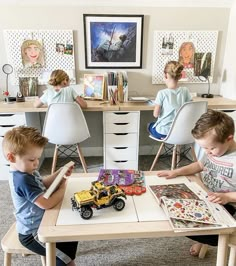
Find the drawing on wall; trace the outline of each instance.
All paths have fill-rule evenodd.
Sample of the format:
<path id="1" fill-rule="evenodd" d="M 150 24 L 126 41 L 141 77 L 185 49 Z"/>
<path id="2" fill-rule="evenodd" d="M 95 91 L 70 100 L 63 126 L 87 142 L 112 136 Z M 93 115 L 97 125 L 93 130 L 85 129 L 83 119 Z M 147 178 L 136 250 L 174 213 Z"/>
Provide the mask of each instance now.
<path id="1" fill-rule="evenodd" d="M 210 78 L 203 82 L 208 82 L 212 83 L 213 77 L 217 43 L 218 33 L 217 31 L 154 31 L 153 59 L 152 82 L 154 84 L 164 84 L 163 75 L 163 70 L 167 62 L 173 60 L 178 61 L 184 65 L 184 69 L 182 73 L 182 77 L 180 81 L 188 83 L 199 83 L 204 81 L 199 80 L 199 75 L 203 76 L 207 76 Z"/>
<path id="2" fill-rule="evenodd" d="M 24 40 L 21 46 L 21 51 L 22 63 L 25 69 L 26 68 L 40 68 L 44 66 L 44 55 L 42 41 L 40 40 L 33 40 L 27 39 L 29 40 Z"/>
<path id="3" fill-rule="evenodd" d="M 38 78 L 36 77 L 23 77 L 25 78 L 20 77 L 19 80 L 19 86 L 21 94 L 25 97 L 32 96 L 38 96 Z"/>
<path id="4" fill-rule="evenodd" d="M 14 74 L 10 77 L 12 85 L 19 85 L 19 77 L 38 77 L 39 85 L 47 84 L 47 80 L 43 78 L 45 72 L 51 72 L 59 67 L 63 70 L 70 73 L 71 84 L 76 84 L 74 55 L 73 48 L 73 30 L 4 30 L 4 34 L 5 44 L 7 48 L 7 58 L 14 68 Z M 32 48 L 32 59 L 27 58 L 26 51 L 31 52 L 24 47 L 28 45 Z"/>
<path id="5" fill-rule="evenodd" d="M 65 45 L 62 43 L 56 43 L 56 52 L 59 54 L 64 55 L 65 49 Z"/>
<path id="6" fill-rule="evenodd" d="M 211 76 L 211 62 L 212 54 L 209 52 L 205 53 L 195 53 L 194 58 L 194 72 L 195 76 L 202 76 L 206 78 L 209 76 Z"/>
<path id="7" fill-rule="evenodd" d="M 178 61 L 185 67 L 183 68 L 193 68 L 194 66 L 194 60 L 195 46 L 193 42 L 191 41 L 183 41 L 180 46 L 179 49 L 179 57 Z"/>
<path id="8" fill-rule="evenodd" d="M 142 68 L 142 47 L 143 15 L 86 15 L 85 13 L 84 18 L 85 50 L 86 68 L 109 68 L 111 67 L 116 68 Z"/>
<path id="9" fill-rule="evenodd" d="M 104 75 L 90 74 L 84 74 L 84 97 L 86 98 L 103 99 L 104 80 Z"/>
<path id="10" fill-rule="evenodd" d="M 65 49 L 64 54 L 71 55 L 73 55 L 73 44 L 68 42 L 67 42 L 65 46 Z"/>
<path id="11" fill-rule="evenodd" d="M 164 36 L 162 40 L 162 55 L 172 55 L 173 53 L 174 43 L 174 39 L 171 33 L 167 36 Z"/>

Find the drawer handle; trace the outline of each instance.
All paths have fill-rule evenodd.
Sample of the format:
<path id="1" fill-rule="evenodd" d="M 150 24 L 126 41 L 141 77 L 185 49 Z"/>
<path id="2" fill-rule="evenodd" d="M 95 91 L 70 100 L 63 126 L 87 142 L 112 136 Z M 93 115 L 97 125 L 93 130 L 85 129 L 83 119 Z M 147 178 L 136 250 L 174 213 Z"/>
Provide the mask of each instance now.
<path id="1" fill-rule="evenodd" d="M 128 161 L 126 160 L 121 160 L 119 161 L 115 161 L 113 162 L 120 163 L 124 163 Z"/>
<path id="2" fill-rule="evenodd" d="M 7 117 L 14 116 L 14 114 L 0 114 L 0 117 Z"/>
<path id="3" fill-rule="evenodd" d="M 128 135 L 128 133 L 114 133 L 114 135 Z"/>
<path id="4" fill-rule="evenodd" d="M 9 127 L 15 127 L 17 125 L 0 125 L 0 127 L 6 128 Z"/>
<path id="5" fill-rule="evenodd" d="M 130 123 L 113 123 L 116 125 L 128 125 Z"/>
<path id="6" fill-rule="evenodd" d="M 127 149 L 129 147 L 114 147 L 114 149 Z"/>
<path id="7" fill-rule="evenodd" d="M 119 115 L 127 115 L 129 113 L 127 112 L 118 112 L 120 113 L 114 112 L 114 114 Z"/>

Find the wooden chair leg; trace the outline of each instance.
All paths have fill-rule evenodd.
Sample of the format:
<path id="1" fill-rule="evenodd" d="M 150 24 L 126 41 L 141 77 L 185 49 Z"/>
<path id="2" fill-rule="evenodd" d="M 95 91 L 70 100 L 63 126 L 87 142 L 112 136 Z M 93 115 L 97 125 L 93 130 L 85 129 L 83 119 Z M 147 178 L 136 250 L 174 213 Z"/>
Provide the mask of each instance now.
<path id="1" fill-rule="evenodd" d="M 58 145 L 55 145 L 55 147 L 53 159 L 51 173 L 52 174 L 55 172 L 57 160 L 58 154 Z"/>
<path id="2" fill-rule="evenodd" d="M 198 160 L 196 156 L 196 154 L 194 148 L 194 144 L 193 144 L 189 147 L 191 147 L 191 152 L 194 163 L 195 162 L 199 161 Z M 195 174 L 201 179 L 201 174 L 199 173 Z"/>
<path id="3" fill-rule="evenodd" d="M 230 245 L 230 252 L 229 257 L 228 266 L 235 266 L 236 264 L 236 246 L 232 245 Z"/>
<path id="4" fill-rule="evenodd" d="M 180 159 L 181 151 L 181 146 L 179 145 L 177 145 L 176 150 L 176 156 L 177 154 L 176 161 L 176 169 L 179 165 L 179 164 L 181 157 Z"/>
<path id="5" fill-rule="evenodd" d="M 46 257 L 45 256 L 41 256 L 41 260 L 42 266 L 46 266 Z"/>
<path id="6" fill-rule="evenodd" d="M 152 171 L 159 157 L 164 146 L 164 142 L 162 142 L 158 151 L 153 162 L 149 171 Z"/>
<path id="7" fill-rule="evenodd" d="M 202 259 L 203 258 L 204 258 L 206 254 L 208 249 L 208 245 L 207 244 L 203 244 L 200 250 L 199 255 L 198 257 Z"/>
<path id="8" fill-rule="evenodd" d="M 83 155 L 80 147 L 78 143 L 77 145 L 77 149 L 80 160 L 82 164 L 82 166 L 84 170 L 85 173 L 87 173 L 87 166 Z"/>
<path id="9" fill-rule="evenodd" d="M 192 157 L 194 162 L 198 161 L 196 155 L 194 148 L 194 146 L 192 143 L 191 145 L 190 148 L 191 146 L 191 151 Z"/>
<path id="10" fill-rule="evenodd" d="M 176 165 L 176 155 L 177 145 L 174 145 L 173 150 L 172 159 L 171 170 L 174 170 Z"/>
<path id="11" fill-rule="evenodd" d="M 11 266 L 11 253 L 4 252 L 4 266 Z"/>

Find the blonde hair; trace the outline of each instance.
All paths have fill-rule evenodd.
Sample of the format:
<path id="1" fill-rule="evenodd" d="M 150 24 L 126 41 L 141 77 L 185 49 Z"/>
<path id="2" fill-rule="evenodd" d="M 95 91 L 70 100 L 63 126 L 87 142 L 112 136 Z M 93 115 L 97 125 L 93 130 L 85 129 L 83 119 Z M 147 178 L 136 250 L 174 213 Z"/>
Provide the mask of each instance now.
<path id="1" fill-rule="evenodd" d="M 190 45 L 192 47 L 193 51 L 192 56 L 189 63 L 193 64 L 194 62 L 195 47 L 193 42 L 189 41 L 185 41 L 187 42 L 183 42 L 180 47 L 179 50 L 179 60 L 178 60 L 182 65 L 183 63 L 183 58 L 181 54 L 184 47 L 185 49 L 185 46 Z"/>
<path id="2" fill-rule="evenodd" d="M 51 74 L 50 78 L 48 82 L 50 85 L 55 86 L 59 85 L 65 80 L 69 81 L 69 77 L 67 73 L 65 71 L 58 69 L 59 70 L 54 70 Z"/>
<path id="3" fill-rule="evenodd" d="M 16 127 L 11 130 L 7 131 L 3 139 L 2 145 L 4 156 L 6 157 L 9 152 L 13 153 L 13 154 L 21 156 L 28 153 L 29 146 L 34 146 L 42 148 L 47 144 L 48 140 L 45 136 L 44 138 L 37 129 L 32 127 L 20 126 L 21 127 Z"/>
<path id="4" fill-rule="evenodd" d="M 176 61 L 170 61 L 165 65 L 164 72 L 166 74 L 168 73 L 170 77 L 176 81 L 178 81 L 182 76 L 182 72 L 184 68 L 184 66 L 178 62 Z"/>
<path id="5" fill-rule="evenodd" d="M 40 50 L 38 59 L 37 60 L 37 61 L 42 67 L 44 64 L 43 47 L 40 41 L 36 40 L 26 40 L 22 43 L 21 48 L 22 64 L 25 65 L 28 63 L 30 63 L 30 61 L 27 55 L 26 55 L 25 51 L 30 45 L 34 45 Z"/>
<path id="6" fill-rule="evenodd" d="M 193 135 L 195 139 L 200 139 L 205 137 L 208 133 L 213 132 L 212 137 L 215 141 L 223 144 L 230 135 L 234 135 L 235 131 L 235 128 L 233 119 L 229 116 L 223 112 L 219 111 L 216 111 L 212 109 L 208 109 L 207 112 L 202 115 L 196 123 L 194 128 L 192 130 L 192 135 Z"/>

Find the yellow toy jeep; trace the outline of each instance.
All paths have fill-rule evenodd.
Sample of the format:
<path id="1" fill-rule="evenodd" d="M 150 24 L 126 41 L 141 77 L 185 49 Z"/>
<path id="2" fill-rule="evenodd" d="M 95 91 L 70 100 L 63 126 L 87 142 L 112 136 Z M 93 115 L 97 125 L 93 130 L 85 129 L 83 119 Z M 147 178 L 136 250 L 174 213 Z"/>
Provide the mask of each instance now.
<path id="1" fill-rule="evenodd" d="M 74 193 L 74 197 L 71 200 L 72 206 L 72 210 L 79 210 L 80 214 L 83 219 L 90 219 L 93 214 L 92 208 L 100 209 L 108 207 L 113 206 L 115 210 L 120 211 L 125 207 L 125 201 L 120 197 L 126 198 L 125 192 L 117 185 L 105 186 L 102 181 L 93 181 L 90 190 L 83 190 L 79 192 Z"/>

